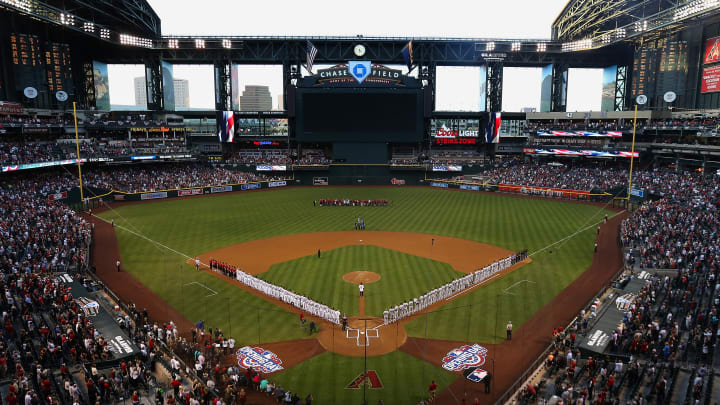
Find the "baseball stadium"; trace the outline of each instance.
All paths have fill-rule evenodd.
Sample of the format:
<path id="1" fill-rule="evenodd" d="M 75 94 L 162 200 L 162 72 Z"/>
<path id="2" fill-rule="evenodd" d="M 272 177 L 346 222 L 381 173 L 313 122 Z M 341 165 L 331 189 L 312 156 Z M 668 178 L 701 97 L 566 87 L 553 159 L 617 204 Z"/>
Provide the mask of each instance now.
<path id="1" fill-rule="evenodd" d="M 510 27 L 498 38 L 420 35 L 223 35 L 219 24 L 208 23 L 211 35 L 182 35 L 162 22 L 201 20 L 210 7 L 154 0 L 0 0 L 0 256 L 3 326 L 0 330 L 0 405 L 176 404 L 189 405 L 278 404 L 720 404 L 720 323 L 720 251 L 720 2 L 715 0 L 571 0 L 557 4 L 551 20 L 532 23 L 550 31 L 545 39 L 523 39 Z"/>

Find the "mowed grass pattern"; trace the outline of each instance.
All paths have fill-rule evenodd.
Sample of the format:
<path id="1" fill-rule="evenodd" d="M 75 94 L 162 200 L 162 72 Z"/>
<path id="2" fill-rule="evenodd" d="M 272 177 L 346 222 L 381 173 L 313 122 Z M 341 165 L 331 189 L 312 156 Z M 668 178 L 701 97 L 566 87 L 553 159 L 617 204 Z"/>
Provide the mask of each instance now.
<path id="1" fill-rule="evenodd" d="M 365 285 L 365 315 L 382 317 L 383 311 L 389 307 L 421 295 L 431 289 L 465 275 L 452 269 L 449 264 L 374 246 L 356 245 L 323 252 L 320 259 L 313 255 L 274 265 L 260 277 L 271 283 L 282 286 L 331 306 L 350 316 L 358 316 L 359 291 L 357 284 L 346 282 L 341 277 L 346 273 L 356 271 L 369 271 L 380 274 L 381 280 Z"/>
<path id="2" fill-rule="evenodd" d="M 362 404 L 363 390 L 346 388 L 354 379 L 363 373 L 365 365 L 363 357 L 350 357 L 337 355 L 331 352 L 327 352 L 310 359 L 286 371 L 272 375 L 271 379 L 285 388 L 290 390 L 299 389 L 298 394 L 303 399 L 311 392 L 317 404 Z M 376 371 L 383 388 L 379 389 L 372 389 L 368 386 L 366 390 L 367 404 L 377 404 L 381 398 L 385 404 L 416 404 L 422 399 L 427 399 L 427 388 L 431 380 L 435 380 L 439 391 L 445 388 L 456 378 L 454 374 L 399 351 L 395 351 L 387 355 L 367 358 L 367 369 Z"/>
<path id="3" fill-rule="evenodd" d="M 184 254 L 191 256 L 237 243 L 286 234 L 326 231 L 352 230 L 355 217 L 363 215 L 370 230 L 401 231 L 444 235 L 488 243 L 512 250 L 527 248 L 532 252 L 575 234 L 572 238 L 534 256 L 531 264 L 451 303 L 438 314 L 426 334 L 422 318 L 411 323 L 408 330 L 411 335 L 460 340 L 471 334 L 476 341 L 490 341 L 503 333 L 504 323 L 510 318 L 517 327 L 585 270 L 591 262 L 595 232 L 593 224 L 610 212 L 592 206 L 549 200 L 531 200 L 507 195 L 460 192 L 427 188 L 353 187 L 307 188 L 238 193 L 198 198 L 129 205 L 103 213 L 103 217 Z M 185 270 L 199 281 L 211 283 L 210 276 L 192 273 L 191 266 L 184 264 L 185 258 L 116 227 L 124 267 L 145 284 L 194 322 L 200 319 L 224 329 L 233 324 L 233 334 L 240 341 L 256 342 L 258 333 L 234 326 L 257 321 L 258 313 L 268 315 L 259 322 L 270 332 L 264 342 L 296 338 L 298 332 L 284 325 L 274 305 L 234 287 L 220 296 L 228 299 L 231 311 L 218 303 L 205 304 L 181 293 L 172 275 Z M 394 207 L 313 207 L 312 201 L 321 198 L 386 199 L 394 201 Z M 519 280 L 531 280 L 535 284 L 524 282 L 513 288 L 514 295 L 505 294 L 498 299 L 496 294 Z M 495 304 L 500 300 L 499 325 L 495 325 Z"/>

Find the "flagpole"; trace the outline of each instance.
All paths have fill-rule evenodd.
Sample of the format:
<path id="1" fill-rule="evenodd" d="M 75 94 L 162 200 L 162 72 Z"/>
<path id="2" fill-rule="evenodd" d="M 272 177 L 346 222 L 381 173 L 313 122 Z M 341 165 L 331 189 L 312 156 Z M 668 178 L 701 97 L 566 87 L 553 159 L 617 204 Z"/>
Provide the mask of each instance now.
<path id="1" fill-rule="evenodd" d="M 630 201 L 632 182 L 632 178 L 634 159 L 636 128 L 637 113 L 638 107 L 635 103 L 633 123 L 633 132 L 631 148 L 631 152 L 630 169 L 629 174 L 628 189 L 627 200 Z"/>

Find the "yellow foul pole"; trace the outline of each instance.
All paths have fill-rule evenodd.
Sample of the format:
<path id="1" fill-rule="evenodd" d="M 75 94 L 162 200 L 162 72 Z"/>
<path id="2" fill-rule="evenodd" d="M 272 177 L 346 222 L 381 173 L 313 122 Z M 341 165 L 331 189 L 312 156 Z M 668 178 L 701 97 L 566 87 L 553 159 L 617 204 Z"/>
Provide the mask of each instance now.
<path id="1" fill-rule="evenodd" d="M 85 203 L 83 192 L 82 174 L 81 167 L 80 158 L 79 139 L 77 121 L 76 102 L 73 102 L 74 127 L 75 131 L 76 149 L 76 155 L 78 171 L 79 179 L 79 183 L 81 199 L 81 203 Z"/>
<path id="2" fill-rule="evenodd" d="M 629 177 L 628 188 L 627 199 L 630 199 L 632 184 L 632 178 L 634 158 L 635 139 L 636 131 L 637 112 L 638 108 L 637 104 L 635 104 L 634 112 L 633 125 L 633 130 L 631 150 L 631 155 L 630 166 Z"/>

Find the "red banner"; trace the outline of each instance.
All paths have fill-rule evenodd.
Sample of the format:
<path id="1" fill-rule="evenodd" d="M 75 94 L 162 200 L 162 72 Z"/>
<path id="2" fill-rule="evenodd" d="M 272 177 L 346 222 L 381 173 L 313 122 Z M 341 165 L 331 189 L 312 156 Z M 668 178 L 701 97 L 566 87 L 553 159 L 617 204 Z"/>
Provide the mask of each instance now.
<path id="1" fill-rule="evenodd" d="M 512 192 L 533 195 L 556 197 L 588 199 L 590 194 L 589 191 L 571 190 L 543 187 L 527 186 L 504 184 L 498 184 L 498 191 L 505 192 Z"/>
<path id="2" fill-rule="evenodd" d="M 67 198 L 67 193 L 66 191 L 58 193 L 52 194 L 51 193 L 48 197 L 49 200 L 53 201 Z"/>
<path id="3" fill-rule="evenodd" d="M 704 68 L 702 72 L 701 93 L 705 93 L 716 92 L 720 91 L 720 65 L 715 66 Z"/>
<path id="4" fill-rule="evenodd" d="M 203 193 L 203 189 L 192 189 L 190 190 L 178 190 L 178 196 L 185 196 L 200 195 Z"/>
<path id="5" fill-rule="evenodd" d="M 714 37 L 706 40 L 705 51 L 704 64 L 708 64 L 718 62 L 720 62 L 720 37 Z"/>

